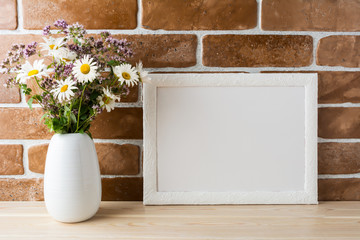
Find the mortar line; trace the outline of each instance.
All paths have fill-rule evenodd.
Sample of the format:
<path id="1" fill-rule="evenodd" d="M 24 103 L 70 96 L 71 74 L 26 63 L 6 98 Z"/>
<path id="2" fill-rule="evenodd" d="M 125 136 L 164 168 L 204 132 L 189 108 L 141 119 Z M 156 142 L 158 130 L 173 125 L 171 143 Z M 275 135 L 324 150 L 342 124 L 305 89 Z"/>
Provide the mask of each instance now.
<path id="1" fill-rule="evenodd" d="M 197 36 L 197 40 L 196 57 L 196 65 L 192 67 L 203 68 L 204 66 L 202 61 L 203 51 L 203 39 L 206 34 L 199 34 L 198 32 Z M 188 69 L 187 67 L 186 69 Z"/>
<path id="2" fill-rule="evenodd" d="M 312 36 L 313 40 L 313 57 L 311 66 L 313 67 L 317 67 L 318 66 L 316 62 L 317 58 L 317 47 L 321 38 L 322 37 L 316 36 Z"/>
<path id="3" fill-rule="evenodd" d="M 257 10 L 257 29 L 260 31 L 262 31 L 262 26 L 261 28 L 262 20 L 262 12 L 261 14 L 262 8 L 262 0 L 257 0 L 257 7 L 258 5 Z"/>
<path id="4" fill-rule="evenodd" d="M 318 137 L 318 143 L 360 143 L 360 138 L 350 138 L 334 139 L 330 139 Z"/>
<path id="5" fill-rule="evenodd" d="M 323 108 L 340 107 L 348 108 L 353 107 L 360 107 L 360 103 L 355 103 L 345 102 L 347 103 L 343 103 L 327 104 L 318 104 L 318 108 Z"/>
<path id="6" fill-rule="evenodd" d="M 360 31 L 356 32 L 352 32 L 340 31 L 336 32 L 324 31 L 281 31 L 263 30 L 257 27 L 251 29 L 237 30 L 166 30 L 160 29 L 156 30 L 146 29 L 138 26 L 137 28 L 133 29 L 95 29 L 87 30 L 88 34 L 100 33 L 104 31 L 107 31 L 113 34 L 142 34 L 159 35 L 170 34 L 168 35 L 176 34 L 180 34 L 184 35 L 189 34 L 195 34 L 218 35 L 232 34 L 233 35 L 295 35 L 302 35 L 317 36 L 321 38 L 334 35 L 344 36 L 351 35 L 360 36 Z M 20 28 L 16 30 L 0 30 L 0 34 L 18 35 L 23 34 L 29 34 L 42 35 L 42 30 L 32 30 Z"/>
<path id="7" fill-rule="evenodd" d="M 24 142 L 22 143 L 23 149 L 23 164 L 24 174 L 25 176 L 29 176 L 30 174 L 29 164 L 28 157 L 28 152 L 29 146 L 28 148 L 28 143 Z"/>
<path id="8" fill-rule="evenodd" d="M 318 175 L 318 179 L 343 179 L 356 178 L 360 178 L 360 173 L 354 173 L 350 174 L 320 174 Z"/>
<path id="9" fill-rule="evenodd" d="M 23 28 L 23 7 L 22 0 L 17 0 L 17 14 L 18 26 L 16 30 L 19 32 L 22 32 Z"/>
<path id="10" fill-rule="evenodd" d="M 135 29 L 141 29 L 142 27 L 142 0 L 137 0 L 138 9 L 137 14 L 137 28 Z"/>
<path id="11" fill-rule="evenodd" d="M 318 179 L 348 179 L 352 178 L 356 179 L 360 179 L 360 173 L 354 173 L 352 174 L 320 174 L 318 175 Z M 28 179 L 35 178 L 42 179 L 44 178 L 44 174 L 31 172 L 27 175 L 0 175 L 0 179 Z M 115 178 L 143 178 L 142 174 L 132 175 L 103 175 L 102 173 L 101 178 L 110 178 L 108 179 Z"/>
<path id="12" fill-rule="evenodd" d="M 347 103 L 343 103 L 323 104 L 318 104 L 318 108 L 334 108 L 338 107 L 347 108 L 356 108 L 360 107 L 360 103 L 356 103 L 346 102 Z M 143 107 L 143 103 L 141 99 L 142 98 L 142 94 L 140 91 L 138 98 L 139 98 L 138 102 L 134 103 L 125 103 L 127 104 L 121 103 L 115 103 L 115 108 L 141 108 Z M 0 103 L 0 108 L 28 108 L 28 106 L 26 102 L 23 102 L 19 103 Z M 42 107 L 38 104 L 33 104 L 33 109 L 41 108 Z"/>

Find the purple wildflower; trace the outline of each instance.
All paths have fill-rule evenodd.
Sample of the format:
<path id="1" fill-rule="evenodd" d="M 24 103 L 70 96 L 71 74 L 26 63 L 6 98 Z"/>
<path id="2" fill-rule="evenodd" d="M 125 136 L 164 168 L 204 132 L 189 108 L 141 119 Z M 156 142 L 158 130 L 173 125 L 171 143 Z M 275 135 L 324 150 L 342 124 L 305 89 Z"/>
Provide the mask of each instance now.
<path id="1" fill-rule="evenodd" d="M 41 81 L 40 86 L 48 90 L 54 89 L 53 88 L 56 83 L 52 78 L 46 78 Z"/>
<path id="2" fill-rule="evenodd" d="M 130 90 L 128 86 L 126 85 L 123 86 L 123 89 L 124 93 L 123 91 L 122 96 L 128 96 L 130 92 Z"/>
<path id="3" fill-rule="evenodd" d="M 36 52 L 37 42 L 32 42 L 31 44 L 27 45 L 26 49 L 24 50 L 24 54 L 26 58 L 28 58 L 33 55 L 37 53 Z"/>
<path id="4" fill-rule="evenodd" d="M 6 79 L 6 81 L 4 85 L 4 87 L 10 88 L 9 87 L 15 86 L 16 82 L 16 79 L 13 77 L 9 77 L 11 78 Z"/>
<path id="5" fill-rule="evenodd" d="M 111 35 L 111 33 L 107 31 L 104 31 L 100 33 L 100 34 L 102 38 L 106 38 Z"/>
<path id="6" fill-rule="evenodd" d="M 43 30 L 43 35 L 46 36 L 50 34 L 50 30 L 51 26 L 49 25 L 47 26 L 45 26 Z"/>
<path id="7" fill-rule="evenodd" d="M 76 24 L 68 25 L 66 29 L 67 31 L 68 36 L 71 38 L 79 39 L 83 38 L 86 33 L 86 29 L 85 31 L 84 26 L 78 23 L 74 23 Z"/>
<path id="8" fill-rule="evenodd" d="M 17 44 L 13 44 L 11 50 L 14 51 L 18 50 L 19 49 L 19 45 Z"/>
<path id="9" fill-rule="evenodd" d="M 67 28 L 68 26 L 68 25 L 65 20 L 61 19 L 58 20 L 54 22 L 54 26 L 60 29 L 64 29 L 63 30 Z"/>
<path id="10" fill-rule="evenodd" d="M 55 72 L 57 75 L 62 77 L 65 78 L 69 77 L 71 75 L 73 66 L 74 66 L 73 63 L 65 64 L 65 65 L 61 63 L 57 63 L 53 66 L 55 67 Z"/>
<path id="11" fill-rule="evenodd" d="M 102 113 L 103 109 L 99 106 L 101 105 L 96 104 L 98 105 L 93 105 L 92 107 L 95 113 L 98 114 Z"/>
<path id="12" fill-rule="evenodd" d="M 81 47 L 75 44 L 69 44 L 68 47 L 70 48 L 68 49 L 77 53 L 77 55 L 80 55 L 82 49 L 81 48 Z"/>
<path id="13" fill-rule="evenodd" d="M 74 64 L 72 63 L 68 64 L 67 63 L 64 67 L 63 72 L 63 76 L 66 77 L 70 76 L 71 72 L 72 74 L 72 70 L 74 66 Z"/>

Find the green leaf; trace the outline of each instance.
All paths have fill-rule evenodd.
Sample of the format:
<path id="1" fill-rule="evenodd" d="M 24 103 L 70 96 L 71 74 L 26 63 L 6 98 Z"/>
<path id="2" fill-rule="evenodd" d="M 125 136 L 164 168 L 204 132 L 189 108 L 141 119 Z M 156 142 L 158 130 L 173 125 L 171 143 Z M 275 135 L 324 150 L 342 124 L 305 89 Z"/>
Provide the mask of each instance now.
<path id="1" fill-rule="evenodd" d="M 70 118 L 72 123 L 75 124 L 77 123 L 77 119 L 74 113 L 71 112 L 70 114 Z"/>
<path id="2" fill-rule="evenodd" d="M 97 98 L 100 94 L 98 92 L 94 91 L 95 92 L 91 93 L 90 98 L 90 100 L 93 100 Z"/>
<path id="3" fill-rule="evenodd" d="M 88 118 L 87 114 L 83 114 L 80 116 L 80 120 L 84 121 L 85 120 Z"/>
<path id="4" fill-rule="evenodd" d="M 92 140 L 93 139 L 92 134 L 91 135 L 90 131 L 86 131 L 86 132 L 89 136 Z"/>
<path id="5" fill-rule="evenodd" d="M 107 64 L 111 66 L 115 66 L 120 64 L 120 62 L 119 61 L 111 60 L 112 61 L 108 61 Z"/>
<path id="6" fill-rule="evenodd" d="M 33 109 L 32 106 L 33 100 L 32 96 L 27 102 L 28 105 L 31 110 Z"/>
<path id="7" fill-rule="evenodd" d="M 44 119 L 44 118 L 48 116 L 48 113 L 45 113 L 40 119 L 40 121 Z M 45 122 L 45 124 L 46 124 L 46 123 Z"/>
<path id="8" fill-rule="evenodd" d="M 42 97 L 39 95 L 33 95 L 32 98 L 40 102 L 42 102 Z"/>

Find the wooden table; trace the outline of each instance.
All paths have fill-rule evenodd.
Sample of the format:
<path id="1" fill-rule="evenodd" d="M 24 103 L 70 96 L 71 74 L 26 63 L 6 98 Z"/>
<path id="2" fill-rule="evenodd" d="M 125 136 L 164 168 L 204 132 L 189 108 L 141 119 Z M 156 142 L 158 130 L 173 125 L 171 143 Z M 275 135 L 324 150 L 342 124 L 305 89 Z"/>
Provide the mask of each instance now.
<path id="1" fill-rule="evenodd" d="M 47 213 L 43 202 L 0 202 L 0 239 L 96 239 L 248 239 L 304 239 L 308 240 L 315 239 L 337 240 L 346 239 L 360 239 L 360 202 L 323 202 L 318 205 L 259 205 L 223 206 L 143 206 L 141 202 L 102 202 L 100 209 L 95 217 L 85 222 L 74 224 L 66 224 L 54 221 Z"/>

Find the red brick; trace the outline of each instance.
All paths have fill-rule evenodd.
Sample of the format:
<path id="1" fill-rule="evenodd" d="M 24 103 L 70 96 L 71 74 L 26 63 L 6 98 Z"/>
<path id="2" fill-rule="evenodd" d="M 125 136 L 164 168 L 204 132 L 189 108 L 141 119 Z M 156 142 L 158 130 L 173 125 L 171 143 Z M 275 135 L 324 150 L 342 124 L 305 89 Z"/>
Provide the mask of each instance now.
<path id="1" fill-rule="evenodd" d="M 353 72 L 330 71 L 326 72 L 319 72 L 318 76 L 319 100 L 318 98 L 319 103 L 343 103 L 347 102 L 358 103 L 360 102 L 360 72 Z"/>
<path id="2" fill-rule="evenodd" d="M 318 197 L 320 201 L 360 201 L 360 178 L 350 178 L 348 179 L 319 179 L 318 184 L 318 192 L 319 196 Z"/>
<path id="3" fill-rule="evenodd" d="M 360 138 L 360 108 L 330 107 L 332 108 L 319 108 L 318 111 L 319 116 L 318 121 L 318 136 L 322 138 L 336 139 L 337 138 Z"/>
<path id="4" fill-rule="evenodd" d="M 342 103 L 349 102 L 356 103 L 360 102 L 360 72 L 329 71 L 260 71 L 263 73 L 318 73 L 318 104 L 335 103 Z"/>
<path id="5" fill-rule="evenodd" d="M 30 171 L 37 173 L 44 173 L 46 158 L 46 156 L 48 148 L 48 144 L 40 144 L 42 145 L 37 145 L 29 147 L 28 151 L 28 155 L 29 167 Z"/>
<path id="6" fill-rule="evenodd" d="M 29 34 L 28 35 L 24 34 L 14 35 L 0 35 L 0 43 L 1 41 L 0 48 L 0 57 L 1 59 L 5 58 L 7 53 L 10 49 L 13 43 L 14 44 L 20 44 L 20 43 L 24 44 L 28 44 L 34 41 L 39 42 L 43 42 L 42 37 L 41 35 L 37 35 Z"/>
<path id="7" fill-rule="evenodd" d="M 138 146 L 127 144 L 120 145 L 111 143 L 95 143 L 97 154 L 98 156 L 101 174 L 106 175 L 135 175 L 139 173 L 139 164 L 140 162 L 139 157 L 140 151 Z M 31 146 L 28 151 L 29 169 L 33 172 L 40 173 L 44 173 L 48 144 L 40 144 L 42 145 Z"/>
<path id="8" fill-rule="evenodd" d="M 117 108 L 109 113 L 105 111 L 97 117 L 92 124 L 90 131 L 94 138 L 111 139 L 142 139 L 143 134 L 142 113 L 142 108 Z"/>
<path id="9" fill-rule="evenodd" d="M 100 167 L 101 174 L 114 175 L 137 175 L 140 170 L 140 151 L 139 147 L 134 145 L 128 144 L 118 145 L 120 144 L 106 143 L 96 143 L 95 145 L 98 156 Z"/>
<path id="10" fill-rule="evenodd" d="M 143 197 L 143 178 L 102 178 L 102 200 L 105 201 L 142 201 Z"/>
<path id="11" fill-rule="evenodd" d="M 331 36 L 320 39 L 317 50 L 317 64 L 320 65 L 332 66 L 355 67 L 360 67 L 360 36 Z"/>
<path id="12" fill-rule="evenodd" d="M 262 0 L 262 29 L 266 30 L 287 31 L 360 31 L 360 14 L 360 2 L 357 0 L 305 0 Z"/>
<path id="13" fill-rule="evenodd" d="M 295 36 L 289 35 L 206 35 L 203 40 L 203 63 L 205 66 L 216 67 L 262 67 L 266 66 L 271 67 L 297 67 L 310 65 L 312 61 L 312 54 L 313 42 L 311 36 L 303 36 L 299 35 Z"/>
<path id="14" fill-rule="evenodd" d="M 117 108 L 110 113 L 104 112 L 98 116 L 92 124 L 90 130 L 94 138 L 115 139 L 142 139 L 142 108 Z M 0 108 L 0 139 L 50 139 L 52 135 L 44 124 L 39 120 L 43 114 L 42 109 L 36 108 L 32 110 L 25 108 Z"/>
<path id="15" fill-rule="evenodd" d="M 0 0 L 1 11 L 0 18 L 0 29 L 6 29 L 13 30 L 17 28 L 17 1 L 15 0 Z"/>
<path id="16" fill-rule="evenodd" d="M 44 201 L 43 192 L 43 179 L 0 179 L 0 201 Z"/>
<path id="17" fill-rule="evenodd" d="M 22 145 L 0 145 L 0 175 L 20 175 L 24 174 L 23 161 L 23 149 Z"/>
<path id="18" fill-rule="evenodd" d="M 139 86 L 137 85 L 133 87 L 130 87 L 129 90 L 130 90 L 128 95 L 126 96 L 121 97 L 120 102 L 137 102 L 138 100 Z"/>
<path id="19" fill-rule="evenodd" d="M 6 83 L 6 76 L 0 75 L 0 103 L 18 103 L 21 101 L 20 92 L 18 87 L 14 87 L 8 88 L 3 85 Z"/>
<path id="20" fill-rule="evenodd" d="M 224 0 L 220 1 L 212 0 L 208 1 L 190 0 L 186 1 L 180 0 L 145 0 L 147 1 L 142 1 L 143 9 L 142 23 L 144 28 L 151 29 L 180 30 L 240 30 L 254 28 L 257 23 L 257 4 L 256 0 L 244 0 L 240 1 L 232 0 Z"/>
<path id="21" fill-rule="evenodd" d="M 23 0 L 24 29 L 43 29 L 46 25 L 50 25 L 60 18 L 65 19 L 70 24 L 78 22 L 89 29 L 134 29 L 137 25 L 137 0 L 94 0 L 90 1 L 80 0 L 75 1 L 67 0 L 50 0 L 46 1 L 40 0 Z"/>
<path id="22" fill-rule="evenodd" d="M 48 128 L 39 120 L 43 114 L 42 109 L 36 108 L 32 110 L 25 108 L 0 108 L 0 139 L 38 139 L 51 138 L 52 134 L 50 134 Z"/>
<path id="23" fill-rule="evenodd" d="M 114 35 L 114 37 L 121 39 L 126 39 L 132 43 L 131 46 L 135 54 L 129 61 L 133 64 L 137 63 L 140 59 L 143 63 L 144 67 L 160 68 L 169 67 L 188 67 L 196 65 L 196 59 L 197 39 L 196 35 L 184 34 L 165 34 L 163 35 Z"/>
<path id="24" fill-rule="evenodd" d="M 319 174 L 345 174 L 360 173 L 360 143 L 343 143 L 334 142 L 330 143 L 318 143 L 318 170 Z"/>

